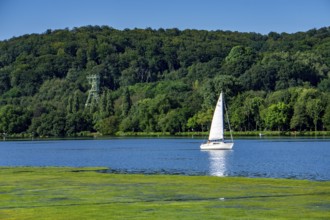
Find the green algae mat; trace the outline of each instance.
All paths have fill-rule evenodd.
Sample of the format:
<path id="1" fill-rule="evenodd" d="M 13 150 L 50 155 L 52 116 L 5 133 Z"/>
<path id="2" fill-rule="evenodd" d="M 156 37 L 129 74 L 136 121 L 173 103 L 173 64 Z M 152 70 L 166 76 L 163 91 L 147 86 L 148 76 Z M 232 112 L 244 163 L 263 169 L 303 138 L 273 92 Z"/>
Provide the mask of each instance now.
<path id="1" fill-rule="evenodd" d="M 317 182 L 301 180 L 267 179 L 230 177 L 184 176 L 160 175 L 112 174 L 97 172 L 103 168 L 66 168 L 0 167 L 0 219 L 119 219 L 330 219 L 330 182 Z"/>

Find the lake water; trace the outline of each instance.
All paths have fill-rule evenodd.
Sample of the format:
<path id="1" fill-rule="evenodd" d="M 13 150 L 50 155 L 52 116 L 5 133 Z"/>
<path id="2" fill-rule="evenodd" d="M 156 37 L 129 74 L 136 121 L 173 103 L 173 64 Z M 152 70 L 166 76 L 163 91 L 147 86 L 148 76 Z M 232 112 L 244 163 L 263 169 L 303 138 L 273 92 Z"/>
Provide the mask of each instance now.
<path id="1" fill-rule="evenodd" d="M 0 166 L 63 166 L 78 167 L 95 166 L 110 167 L 108 172 L 129 173 L 143 173 L 150 174 L 157 173 L 191 175 L 238 176 L 255 177 L 290 178 L 316 180 L 330 180 L 330 139 L 294 138 L 260 139 L 236 139 L 233 150 L 227 151 L 201 151 L 198 146 L 204 141 L 200 139 L 184 138 L 132 138 L 120 139 L 113 139 L 73 140 L 66 140 L 4 141 L 0 142 Z"/>

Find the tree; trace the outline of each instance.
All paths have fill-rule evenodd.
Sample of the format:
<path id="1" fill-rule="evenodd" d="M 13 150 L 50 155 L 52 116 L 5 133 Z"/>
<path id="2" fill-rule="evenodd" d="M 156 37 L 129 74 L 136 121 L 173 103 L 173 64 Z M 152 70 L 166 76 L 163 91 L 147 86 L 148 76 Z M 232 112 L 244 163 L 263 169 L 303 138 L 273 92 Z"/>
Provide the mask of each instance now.
<path id="1" fill-rule="evenodd" d="M 114 101 L 111 93 L 110 90 L 105 90 L 101 96 L 100 99 L 99 105 L 99 109 L 100 117 L 104 119 L 114 114 Z"/>
<path id="2" fill-rule="evenodd" d="M 193 129 L 197 131 L 204 131 L 205 129 L 209 129 L 212 120 L 213 112 L 213 108 L 212 110 L 211 108 L 206 111 L 201 111 L 197 113 L 192 117 L 188 119 L 187 123 L 187 127 L 191 129 Z"/>
<path id="3" fill-rule="evenodd" d="M 300 130 L 307 129 L 317 128 L 317 125 L 321 118 L 324 110 L 326 101 L 323 100 L 323 95 L 319 91 L 314 88 L 304 88 L 299 90 L 298 89 L 299 94 L 293 106 L 293 115 L 290 124 L 291 129 L 296 129 Z"/>
<path id="4" fill-rule="evenodd" d="M 81 95 L 79 91 L 76 91 L 73 96 L 70 96 L 68 100 L 67 108 L 67 112 L 70 113 L 77 113 L 82 107 Z"/>
<path id="5" fill-rule="evenodd" d="M 233 129 L 241 131 L 244 130 L 257 130 L 262 128 L 263 122 L 260 115 L 264 104 L 264 98 L 262 98 L 266 95 L 262 92 L 257 92 L 249 91 L 234 97 L 229 106 L 229 112 L 230 122 Z"/>
<path id="6" fill-rule="evenodd" d="M 6 69 L 2 70 L 1 68 L 0 75 L 0 94 L 2 94 L 8 91 L 10 88 L 11 87 L 10 82 L 9 70 L 4 70 Z"/>
<path id="7" fill-rule="evenodd" d="M 179 109 L 181 110 L 176 109 L 172 109 L 165 115 L 161 115 L 161 116 L 158 121 L 158 124 L 161 130 L 164 132 L 168 131 L 172 135 L 174 135 L 176 132 L 185 131 L 187 122 L 186 120 L 186 116 L 187 112 L 186 109 Z"/>
<path id="8" fill-rule="evenodd" d="M 86 67 L 87 61 L 87 57 L 86 50 L 83 48 L 79 48 L 76 53 L 76 57 L 74 61 L 74 66 L 78 68 L 78 69 L 82 69 Z"/>
<path id="9" fill-rule="evenodd" d="M 26 131 L 26 130 L 30 124 L 30 112 L 26 110 L 19 106 L 7 105 L 0 108 L 0 131 L 3 133 L 12 133 L 10 134 L 20 133 Z"/>
<path id="10" fill-rule="evenodd" d="M 92 120 L 89 116 L 89 115 L 81 111 L 79 111 L 67 115 L 65 120 L 66 122 L 65 127 L 66 135 L 71 136 L 75 136 L 80 133 L 78 132 L 87 131 L 91 131 L 93 126 L 92 125 Z"/>
<path id="11" fill-rule="evenodd" d="M 254 97 L 252 98 L 247 98 L 244 102 L 244 107 L 243 105 L 244 113 L 242 113 L 246 116 L 247 120 L 246 119 L 247 123 L 248 130 L 261 130 L 261 128 L 262 122 L 260 116 L 261 107 L 263 102 L 263 99 L 259 97 Z"/>
<path id="12" fill-rule="evenodd" d="M 318 85 L 319 90 L 323 92 L 330 92 L 330 78 L 325 78 L 327 79 L 323 79 Z"/>
<path id="13" fill-rule="evenodd" d="M 322 121 L 324 125 L 324 126 L 329 132 L 330 128 L 330 104 L 329 102 L 326 108 L 325 113 L 322 119 Z"/>
<path id="14" fill-rule="evenodd" d="M 290 124 L 290 128 L 292 129 L 301 131 L 302 130 L 308 126 L 308 122 L 304 103 L 301 103 L 297 102 L 294 107 L 294 113 L 291 119 Z"/>
<path id="15" fill-rule="evenodd" d="M 261 115 L 266 127 L 270 129 L 276 129 L 280 131 L 282 131 L 285 129 L 288 122 L 288 107 L 285 103 L 281 102 L 278 102 L 280 103 L 270 105 L 268 108 L 264 109 Z"/>
<path id="16" fill-rule="evenodd" d="M 247 130 L 247 121 L 244 106 L 244 101 L 246 98 L 246 94 L 239 94 L 239 95 L 235 97 L 229 106 L 229 110 L 230 114 L 229 114 L 231 126 L 234 130 L 242 131 L 243 130 Z"/>
<path id="17" fill-rule="evenodd" d="M 320 99 L 316 98 L 318 99 L 310 99 L 307 101 L 306 110 L 307 115 L 312 119 L 314 126 L 314 131 L 317 131 L 317 127 L 318 123 L 321 118 L 321 114 L 324 109 L 321 99 Z"/>
<path id="18" fill-rule="evenodd" d="M 236 46 L 234 47 L 233 47 L 228 55 L 225 59 L 224 66 L 223 64 L 222 71 L 227 75 L 233 75 L 234 77 L 238 77 L 241 75 L 251 67 L 256 60 L 257 56 L 255 52 L 252 48 L 248 47 L 240 46 Z"/>
<path id="19" fill-rule="evenodd" d="M 124 116 L 127 116 L 131 108 L 132 104 L 132 103 L 129 90 L 128 87 L 126 87 L 123 94 L 122 112 L 123 117 Z"/>
<path id="20" fill-rule="evenodd" d="M 253 90 L 257 91 L 260 90 L 269 91 L 267 92 L 272 91 L 275 89 L 276 81 L 277 67 L 273 66 L 264 65 L 260 63 L 257 64 L 253 66 L 242 75 L 241 75 L 239 79 L 241 84 L 245 90 Z"/>
<path id="21" fill-rule="evenodd" d="M 115 116 L 109 116 L 109 117 L 102 119 L 97 122 L 95 126 L 97 131 L 104 135 L 114 135 L 118 130 L 118 118 Z"/>

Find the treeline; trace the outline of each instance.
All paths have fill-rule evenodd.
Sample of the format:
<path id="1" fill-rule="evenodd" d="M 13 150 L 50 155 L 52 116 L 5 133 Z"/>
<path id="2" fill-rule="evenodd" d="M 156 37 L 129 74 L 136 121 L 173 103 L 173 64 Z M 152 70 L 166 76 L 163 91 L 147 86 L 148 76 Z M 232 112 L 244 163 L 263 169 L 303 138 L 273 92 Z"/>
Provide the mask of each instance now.
<path id="1" fill-rule="evenodd" d="M 293 131 L 330 130 L 330 27 L 289 34 L 272 32 L 266 35 L 225 31 L 213 31 L 166 29 L 126 29 L 121 31 L 105 26 L 88 26 L 68 30 L 48 30 L 42 34 L 25 35 L 0 42 L 0 132 L 7 134 L 22 134 L 40 136 L 73 136 L 96 132 L 106 135 L 118 132 L 167 132 L 208 131 L 214 106 L 221 90 L 225 92 L 232 129 L 239 131 L 267 130 L 282 131 Z M 100 76 L 99 98 L 87 106 L 85 105 L 90 87 L 87 78 L 90 74 Z"/>

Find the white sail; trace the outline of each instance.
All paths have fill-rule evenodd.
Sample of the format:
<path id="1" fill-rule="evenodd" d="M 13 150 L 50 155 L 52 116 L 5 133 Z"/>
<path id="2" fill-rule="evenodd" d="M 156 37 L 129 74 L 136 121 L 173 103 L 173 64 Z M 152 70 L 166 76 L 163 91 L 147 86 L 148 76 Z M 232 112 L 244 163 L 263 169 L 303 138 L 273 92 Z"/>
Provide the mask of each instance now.
<path id="1" fill-rule="evenodd" d="M 211 127 L 209 135 L 209 139 L 210 141 L 217 140 L 223 140 L 224 136 L 224 129 L 223 104 L 223 97 L 222 92 L 221 92 L 215 109 L 212 122 L 211 125 Z"/>

